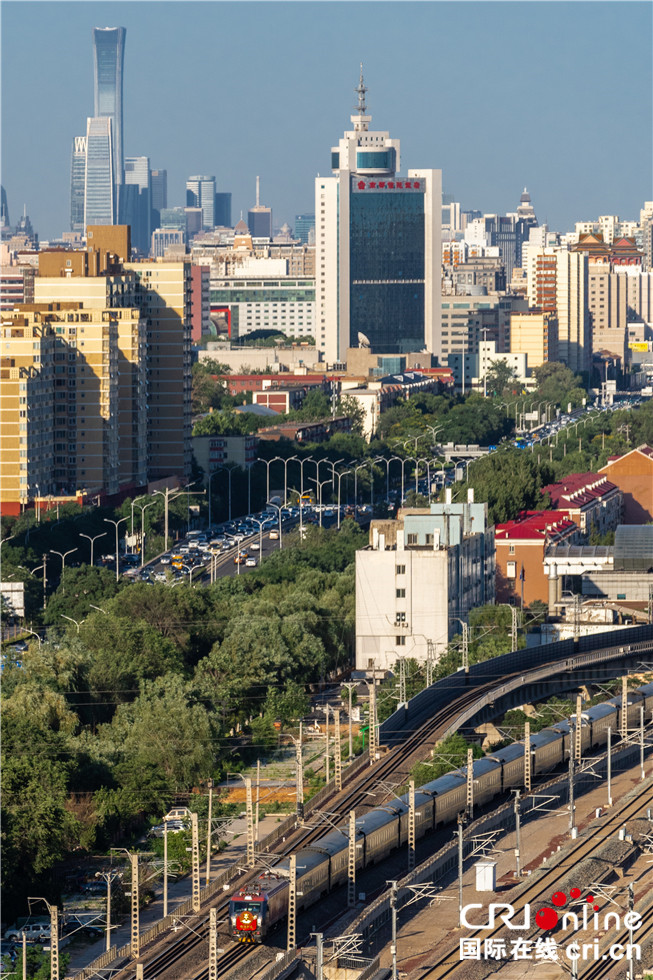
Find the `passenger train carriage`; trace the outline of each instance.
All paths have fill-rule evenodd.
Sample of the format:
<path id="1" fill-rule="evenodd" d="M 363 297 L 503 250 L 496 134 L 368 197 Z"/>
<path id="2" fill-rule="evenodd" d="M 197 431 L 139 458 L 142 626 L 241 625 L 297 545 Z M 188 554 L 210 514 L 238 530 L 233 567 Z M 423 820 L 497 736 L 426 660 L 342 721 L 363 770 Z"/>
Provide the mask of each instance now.
<path id="1" fill-rule="evenodd" d="M 229 907 L 230 934 L 239 941 L 261 943 L 271 929 L 288 914 L 289 860 L 286 856 L 273 870 L 258 877 L 249 890 L 240 890 L 233 895 Z M 348 865 L 349 824 L 345 823 L 296 853 L 297 909 L 309 907 L 323 895 L 347 881 Z M 384 859 L 391 851 L 408 843 L 408 793 L 401 797 L 356 819 L 356 870 L 361 870 Z M 458 814 L 466 808 L 467 770 L 465 766 L 415 790 L 415 826 L 417 839 L 445 824 L 455 821 Z M 473 763 L 474 805 L 482 805 L 498 795 L 524 783 L 524 742 L 516 742 Z M 561 722 L 530 737 L 532 775 L 548 773 L 568 759 L 576 717 Z M 617 697 L 582 712 L 582 751 L 606 744 L 608 727 L 617 736 L 621 727 L 621 697 Z M 642 707 L 646 723 L 653 717 L 653 687 L 653 682 L 627 694 L 627 728 L 639 727 Z"/>

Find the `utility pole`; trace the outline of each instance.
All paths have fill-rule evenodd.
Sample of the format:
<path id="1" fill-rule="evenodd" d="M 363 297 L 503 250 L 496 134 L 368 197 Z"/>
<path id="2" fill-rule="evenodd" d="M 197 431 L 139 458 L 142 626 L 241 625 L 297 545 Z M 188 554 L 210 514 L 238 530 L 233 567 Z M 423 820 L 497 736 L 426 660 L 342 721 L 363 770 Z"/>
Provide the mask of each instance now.
<path id="1" fill-rule="evenodd" d="M 432 685 L 433 681 L 434 651 L 434 642 L 427 638 L 427 650 L 426 673 L 426 687 L 428 688 Z"/>
<path id="2" fill-rule="evenodd" d="M 406 687 L 405 664 L 405 659 L 401 656 L 399 659 L 399 704 L 402 704 L 406 702 Z"/>
<path id="3" fill-rule="evenodd" d="M 531 792 L 532 772 L 532 760 L 531 751 L 530 728 L 530 722 L 526 721 L 524 727 L 524 785 L 526 792 Z"/>
<path id="4" fill-rule="evenodd" d="M 58 913 L 58 907 L 53 905 L 49 907 L 50 915 L 50 972 L 51 980 L 59 980 L 59 936 Z"/>
<path id="5" fill-rule="evenodd" d="M 462 666 L 467 674 L 469 670 L 469 660 L 468 637 L 468 624 L 462 620 Z"/>
<path id="6" fill-rule="evenodd" d="M 208 887 L 210 880 L 211 853 L 212 811 L 213 779 L 208 779 L 208 788 L 209 792 L 208 801 L 207 834 L 207 847 L 206 866 L 205 883 Z"/>
<path id="7" fill-rule="evenodd" d="M 511 652 L 515 652 L 518 647 L 518 612 L 517 607 L 511 605 Z"/>
<path id="8" fill-rule="evenodd" d="M 299 727 L 299 736 L 295 743 L 296 755 L 296 805 L 298 821 L 302 825 L 304 818 L 304 797 L 303 774 L 303 750 L 302 746 L 303 724 L 300 720 Z"/>
<path id="9" fill-rule="evenodd" d="M 200 896 L 200 872 L 199 849 L 198 818 L 198 813 L 191 813 L 191 820 L 192 848 L 192 906 L 195 913 L 199 912 L 201 907 Z"/>
<path id="10" fill-rule="evenodd" d="M 139 959 L 140 951 L 139 910 L 139 884 L 138 861 L 138 854 L 129 854 L 131 866 L 131 927 L 130 954 L 133 959 Z"/>
<path id="11" fill-rule="evenodd" d="M 653 625 L 653 585 L 649 585 L 648 604 L 647 603 L 648 617 L 648 623 Z"/>
<path id="12" fill-rule="evenodd" d="M 257 769 L 256 792 L 255 830 L 255 845 L 258 845 L 259 841 L 259 818 L 260 796 L 260 759 L 257 759 Z"/>
<path id="13" fill-rule="evenodd" d="M 163 835 L 164 853 L 163 884 L 163 903 L 162 916 L 165 920 L 168 914 L 168 832 L 167 821 L 164 821 Z"/>
<path id="14" fill-rule="evenodd" d="M 375 671 L 374 661 L 373 664 L 373 673 L 371 686 L 368 681 L 369 695 L 369 726 L 368 730 L 369 738 L 369 745 L 370 765 L 374 764 L 376 757 L 377 745 L 376 734 L 376 719 L 377 715 L 376 702 Z"/>
<path id="15" fill-rule="evenodd" d="M 253 812 L 252 799 L 252 780 L 248 776 L 245 781 L 246 785 L 246 809 L 247 831 L 247 867 L 253 867 L 254 863 L 254 855 L 255 851 L 254 840 Z"/>
<path id="16" fill-rule="evenodd" d="M 458 882 L 459 904 L 459 928 L 462 927 L 463 891 L 463 871 L 464 855 L 463 826 L 464 822 L 462 813 L 458 813 L 457 818 L 458 852 Z"/>
<path id="17" fill-rule="evenodd" d="M 95 877 L 104 879 L 107 887 L 106 916 L 107 925 L 106 930 L 106 951 L 109 951 L 111 947 L 111 941 L 110 937 L 111 931 L 111 892 L 113 880 L 117 877 L 117 872 L 112 871 L 104 872 L 96 872 Z"/>
<path id="18" fill-rule="evenodd" d="M 27 980 L 27 937 L 25 932 L 23 930 L 22 935 L 22 980 Z"/>
<path id="19" fill-rule="evenodd" d="M 218 967 L 217 936 L 217 908 L 210 908 L 209 939 L 209 980 L 218 980 Z"/>
<path id="20" fill-rule="evenodd" d="M 575 734 L 575 744 L 574 748 L 575 754 L 575 761 L 579 764 L 582 760 L 582 731 L 581 727 L 582 723 L 582 698 L 579 693 L 576 698 L 576 711 Z"/>
<path id="21" fill-rule="evenodd" d="M 409 786 L 409 803 L 408 826 L 408 872 L 412 871 L 415 867 L 416 829 L 415 804 L 415 781 L 410 779 Z"/>
<path id="22" fill-rule="evenodd" d="M 473 819 L 474 794 L 473 789 L 474 784 L 473 773 L 473 749 L 467 749 L 467 775 L 466 798 L 466 808 L 468 819 Z"/>
<path id="23" fill-rule="evenodd" d="M 644 708 L 640 706 L 640 728 L 639 732 L 640 754 L 640 767 L 641 779 L 644 780 L 645 776 L 644 753 L 645 741 L 644 737 L 645 733 L 644 714 Z"/>
<path id="24" fill-rule="evenodd" d="M 611 745 L 612 731 L 611 727 L 608 727 L 607 732 L 607 790 L 608 806 L 612 806 L 612 756 Z"/>
<path id="25" fill-rule="evenodd" d="M 355 892 L 356 882 L 356 824 L 355 811 L 351 810 L 349 814 L 348 860 L 348 908 L 354 908 L 356 900 Z"/>
<path id="26" fill-rule="evenodd" d="M 324 964 L 323 941 L 323 933 L 314 933 L 316 940 L 316 980 L 324 980 Z"/>
<path id="27" fill-rule="evenodd" d="M 515 874 L 517 878 L 521 876 L 520 857 L 520 790 L 514 790 L 515 796 L 514 805 L 516 836 L 515 856 L 516 866 Z"/>
<path id="28" fill-rule="evenodd" d="M 353 757 L 352 712 L 352 694 L 357 685 L 353 682 L 347 682 L 342 685 L 347 688 L 348 694 L 348 705 L 349 727 L 349 745 L 348 749 L 349 753 L 348 758 L 350 762 Z"/>
<path id="29" fill-rule="evenodd" d="M 327 785 L 330 780 L 330 751 L 329 728 L 329 706 L 327 702 L 325 705 L 325 781 Z"/>
<path id="30" fill-rule="evenodd" d="M 339 793 L 342 789 L 342 774 L 341 755 L 340 732 L 340 713 L 337 708 L 334 712 L 334 761 L 336 789 Z"/>
<path id="31" fill-rule="evenodd" d="M 570 834 L 573 840 L 576 836 L 575 817 L 574 786 L 574 753 L 571 745 L 570 744 L 569 759 L 569 767 L 568 772 L 570 821 Z"/>
<path id="32" fill-rule="evenodd" d="M 388 882 L 391 887 L 390 902 L 392 921 L 392 936 L 391 945 L 392 967 L 392 980 L 398 980 L 397 967 L 397 910 L 396 906 L 397 900 L 397 881 Z"/>
<path id="33" fill-rule="evenodd" d="M 291 854 L 289 861 L 289 892 L 288 915 L 287 938 L 287 951 L 294 950 L 296 943 L 296 854 Z"/>
<path id="34" fill-rule="evenodd" d="M 628 703 L 627 680 L 627 676 L 622 676 L 621 712 L 620 727 L 620 732 L 622 739 L 627 738 L 628 728 L 628 721 L 627 717 Z"/>

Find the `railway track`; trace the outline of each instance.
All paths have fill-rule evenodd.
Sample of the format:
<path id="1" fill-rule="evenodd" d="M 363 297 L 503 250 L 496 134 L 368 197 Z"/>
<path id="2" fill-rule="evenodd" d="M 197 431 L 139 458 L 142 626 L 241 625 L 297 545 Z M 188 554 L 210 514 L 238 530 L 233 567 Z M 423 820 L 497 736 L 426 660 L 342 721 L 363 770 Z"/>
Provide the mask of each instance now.
<path id="1" fill-rule="evenodd" d="M 351 783 L 322 804 L 321 811 L 328 810 L 332 820 L 343 821 L 351 810 L 363 813 L 392 799 L 393 794 L 381 789 L 374 801 L 369 802 L 375 784 L 384 783 L 390 776 L 403 782 L 414 762 L 424 755 L 425 748 L 431 747 L 448 732 L 453 721 L 496 688 L 528 675 L 531 671 L 522 668 L 503 675 L 499 681 L 494 677 L 466 689 L 466 675 L 460 671 L 461 693 L 439 709 L 406 738 L 388 750 L 378 761 L 355 776 Z M 141 959 L 147 966 L 147 972 L 160 978 L 169 970 L 171 977 L 180 976 L 188 977 L 189 973 L 175 974 L 171 971 L 177 963 L 198 950 L 200 944 L 208 944 L 208 909 L 194 916 L 191 936 L 184 939 L 180 951 L 176 952 L 179 942 L 169 946 L 169 933 L 162 941 L 154 941 L 151 952 L 143 951 Z M 324 833 L 324 822 L 315 826 L 305 825 L 276 843 L 266 856 L 271 862 L 310 844 Z M 226 950 L 218 962 L 218 973 L 221 975 L 252 953 L 257 947 L 236 945 Z M 135 980 L 135 967 L 131 963 L 114 974 L 114 980 Z M 261 869 L 256 867 L 237 879 L 237 886 L 242 887 L 258 875 Z M 225 916 L 229 900 L 229 893 L 225 893 L 225 897 L 211 906 L 217 909 L 219 919 Z M 193 976 L 193 980 L 206 980 L 208 970 L 204 969 Z M 559 666 L 557 659 L 544 664 L 538 664 L 536 669 Z M 235 950 L 241 951 L 237 957 Z"/>
<path id="2" fill-rule="evenodd" d="M 561 878 L 596 851 L 596 836 L 589 835 L 578 839 L 575 846 L 569 850 L 561 862 L 535 873 L 532 881 L 511 902 L 517 910 L 517 921 L 522 921 L 521 910 L 528 902 L 532 910 L 550 904 L 552 894 L 558 890 Z M 469 963 L 460 959 L 460 938 L 475 940 L 480 939 L 483 944 L 489 940 L 503 940 L 510 946 L 509 940 L 519 936 L 526 938 L 536 934 L 536 930 L 514 933 L 501 924 L 491 929 L 466 930 L 436 960 L 423 970 L 422 980 L 440 980 L 444 978 L 456 978 Z M 615 807 L 601 825 L 601 836 L 605 837 L 615 832 L 626 822 L 634 818 L 650 804 L 653 783 L 650 777 L 645 782 L 636 796 L 620 806 Z M 605 978 L 606 962 L 600 962 L 596 965 L 604 972 L 581 974 L 582 978 Z M 613 938 L 612 942 L 622 941 Z"/>

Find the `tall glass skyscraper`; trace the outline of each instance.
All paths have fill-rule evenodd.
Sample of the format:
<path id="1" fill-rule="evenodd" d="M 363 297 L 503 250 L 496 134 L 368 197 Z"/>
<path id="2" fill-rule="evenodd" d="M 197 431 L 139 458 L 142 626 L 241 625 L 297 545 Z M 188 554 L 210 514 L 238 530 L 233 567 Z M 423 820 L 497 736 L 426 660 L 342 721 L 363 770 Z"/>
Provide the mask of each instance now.
<path id="1" fill-rule="evenodd" d="M 84 233 L 85 187 L 86 159 L 86 136 L 74 137 L 72 150 L 71 171 L 70 229 L 71 231 Z"/>
<path id="2" fill-rule="evenodd" d="M 115 167 L 115 184 L 123 184 L 123 76 L 124 50 L 126 30 L 123 26 L 115 28 L 93 28 L 94 77 L 94 117 L 105 117 L 111 119 L 113 128 L 113 143 Z"/>
<path id="3" fill-rule="evenodd" d="M 202 208 L 202 227 L 207 230 L 215 227 L 215 203 L 216 187 L 215 176 L 196 175 L 189 178 L 186 183 L 186 206 L 192 208 Z"/>
<path id="4" fill-rule="evenodd" d="M 87 119 L 84 227 L 91 225 L 111 225 L 116 223 L 116 192 L 112 130 L 112 120 L 107 117 Z"/>
<path id="5" fill-rule="evenodd" d="M 361 70 L 357 112 L 350 118 L 353 126 L 331 151 L 332 177 L 316 179 L 316 339 L 329 364 L 344 362 L 348 348 L 357 346 L 364 336 L 376 353 L 405 353 L 425 349 L 439 355 L 441 342 L 441 170 L 408 170 L 406 177 L 400 177 L 400 143 L 385 132 L 371 131 L 365 100 L 366 91 Z"/>

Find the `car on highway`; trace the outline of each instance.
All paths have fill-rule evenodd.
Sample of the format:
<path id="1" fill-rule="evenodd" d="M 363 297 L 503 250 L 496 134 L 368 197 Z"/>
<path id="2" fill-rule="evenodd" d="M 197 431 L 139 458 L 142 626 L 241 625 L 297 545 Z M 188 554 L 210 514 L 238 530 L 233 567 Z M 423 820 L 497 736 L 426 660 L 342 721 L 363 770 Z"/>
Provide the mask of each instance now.
<path id="1" fill-rule="evenodd" d="M 246 559 L 245 564 L 246 567 L 256 567 L 257 563 L 257 559 L 255 557 L 251 556 Z"/>
<path id="2" fill-rule="evenodd" d="M 270 529 L 269 534 L 270 541 L 271 540 L 278 540 L 279 538 L 279 531 L 276 529 Z"/>
<path id="3" fill-rule="evenodd" d="M 171 563 L 171 557 L 167 555 L 165 555 L 160 558 L 160 564 L 163 565 L 170 565 Z"/>
<path id="4" fill-rule="evenodd" d="M 254 542 L 249 545 L 250 550 L 253 551 L 259 551 L 260 549 L 260 545 L 258 542 Z"/>
<path id="5" fill-rule="evenodd" d="M 249 556 L 246 552 L 239 552 L 234 558 L 234 563 L 240 565 L 244 564 Z"/>

